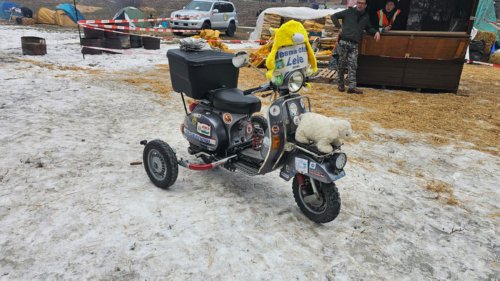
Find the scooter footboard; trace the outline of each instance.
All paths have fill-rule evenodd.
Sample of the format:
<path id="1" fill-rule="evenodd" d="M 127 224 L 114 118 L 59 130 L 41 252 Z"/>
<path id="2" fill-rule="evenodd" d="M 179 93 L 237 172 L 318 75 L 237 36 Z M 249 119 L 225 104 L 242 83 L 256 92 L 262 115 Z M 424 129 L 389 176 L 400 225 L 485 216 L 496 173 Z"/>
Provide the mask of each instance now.
<path id="1" fill-rule="evenodd" d="M 336 170 L 329 161 L 318 162 L 313 158 L 304 153 L 297 153 L 292 155 L 288 155 L 287 159 L 281 169 L 280 173 L 280 177 L 287 181 L 293 178 L 297 173 L 302 174 L 309 177 L 324 183 L 331 183 L 338 180 L 346 175 L 344 170 Z"/>

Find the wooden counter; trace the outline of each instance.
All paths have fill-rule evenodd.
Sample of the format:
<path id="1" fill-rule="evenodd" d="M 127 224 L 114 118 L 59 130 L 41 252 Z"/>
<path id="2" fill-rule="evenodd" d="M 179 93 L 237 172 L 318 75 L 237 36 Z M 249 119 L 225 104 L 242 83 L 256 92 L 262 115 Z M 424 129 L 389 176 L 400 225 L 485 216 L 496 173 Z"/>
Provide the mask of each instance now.
<path id="1" fill-rule="evenodd" d="M 421 32 L 394 31 L 383 34 L 380 41 L 376 42 L 372 36 L 365 35 L 360 45 L 358 63 L 358 84 L 363 85 L 404 87 L 442 90 L 456 92 L 459 84 L 465 56 L 470 39 L 467 33 L 463 32 Z"/>

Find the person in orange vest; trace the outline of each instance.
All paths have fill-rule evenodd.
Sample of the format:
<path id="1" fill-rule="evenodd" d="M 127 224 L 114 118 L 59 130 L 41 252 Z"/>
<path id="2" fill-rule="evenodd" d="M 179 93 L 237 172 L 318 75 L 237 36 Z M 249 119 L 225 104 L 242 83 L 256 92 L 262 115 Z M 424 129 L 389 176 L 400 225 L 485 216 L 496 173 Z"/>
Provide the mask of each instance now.
<path id="1" fill-rule="evenodd" d="M 401 14 L 401 10 L 397 9 L 396 10 L 395 0 L 387 0 L 386 3 L 385 8 L 378 11 L 377 11 L 379 30 L 382 32 L 387 32 L 391 30 L 396 30 L 400 29 L 400 25 L 398 20 L 398 16 Z"/>

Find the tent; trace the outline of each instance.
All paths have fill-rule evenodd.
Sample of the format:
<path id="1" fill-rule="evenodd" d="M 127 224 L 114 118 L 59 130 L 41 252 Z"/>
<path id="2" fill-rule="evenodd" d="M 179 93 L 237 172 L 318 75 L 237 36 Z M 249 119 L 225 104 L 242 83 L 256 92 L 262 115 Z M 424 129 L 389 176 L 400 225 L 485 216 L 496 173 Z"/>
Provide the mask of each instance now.
<path id="1" fill-rule="evenodd" d="M 67 4 L 62 4 L 56 7 L 56 11 L 48 9 L 43 7 L 38 10 L 36 17 L 36 22 L 41 24 L 45 24 L 58 25 L 68 27 L 77 27 L 77 17 L 79 21 L 85 18 L 83 16 L 77 9 L 76 13 L 73 5 Z"/>
<path id="2" fill-rule="evenodd" d="M 11 14 L 11 8 L 20 8 L 20 5 L 17 4 L 12 2 L 5 1 L 1 1 L 0 4 L 0 18 L 3 19 L 9 19 Z"/>
<path id="3" fill-rule="evenodd" d="M 41 7 L 36 14 L 35 19 L 37 23 L 42 24 L 47 24 L 56 25 L 55 16 L 56 11 L 48 9 L 49 8 Z"/>
<path id="4" fill-rule="evenodd" d="M 74 5 L 65 3 L 66 4 L 61 4 L 56 7 L 56 11 L 60 11 L 58 10 L 64 11 L 65 14 L 70 17 L 72 21 L 76 24 L 78 21 L 79 20 L 83 20 L 85 19 L 78 9 L 75 9 Z"/>
<path id="5" fill-rule="evenodd" d="M 476 15 L 476 19 L 474 23 L 475 28 L 481 31 L 494 32 L 497 36 L 497 42 L 500 42 L 500 38 L 499 36 L 498 29 L 489 23 L 496 23 L 497 19 L 495 11 L 494 0 L 480 0 L 477 8 Z"/>
<path id="6" fill-rule="evenodd" d="M 116 14 L 113 18 L 114 19 L 131 20 L 129 19 L 146 19 L 148 18 L 146 14 L 140 10 L 134 7 L 124 7 L 126 8 L 123 8 L 118 12 Z M 153 25 L 149 22 L 141 22 L 139 23 L 130 23 L 128 24 L 132 27 L 136 27 L 149 28 Z"/>
<path id="7" fill-rule="evenodd" d="M 55 24 L 60 26 L 71 27 L 77 27 L 77 25 L 72 19 L 65 11 L 61 10 L 56 10 L 55 13 Z"/>
<path id="8" fill-rule="evenodd" d="M 11 9 L 11 16 L 19 17 L 32 18 L 33 16 L 33 11 L 30 9 L 26 7 L 16 7 Z"/>

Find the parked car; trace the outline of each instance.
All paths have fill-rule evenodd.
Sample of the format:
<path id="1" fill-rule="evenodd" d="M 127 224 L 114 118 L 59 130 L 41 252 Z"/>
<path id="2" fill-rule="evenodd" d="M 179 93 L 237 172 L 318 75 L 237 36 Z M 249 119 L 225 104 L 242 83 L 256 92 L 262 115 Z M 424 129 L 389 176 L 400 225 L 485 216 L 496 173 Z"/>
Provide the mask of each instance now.
<path id="1" fill-rule="evenodd" d="M 205 0 L 194 0 L 187 5 L 181 10 L 175 11 L 171 14 L 170 27 L 175 30 L 179 30 L 178 32 L 173 33 L 177 35 L 184 33 L 180 30 L 196 30 L 211 29 L 224 30 L 228 36 L 234 36 L 238 23 L 236 10 L 233 3 L 227 1 Z"/>

